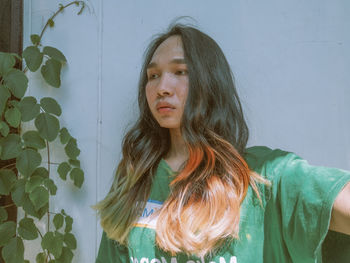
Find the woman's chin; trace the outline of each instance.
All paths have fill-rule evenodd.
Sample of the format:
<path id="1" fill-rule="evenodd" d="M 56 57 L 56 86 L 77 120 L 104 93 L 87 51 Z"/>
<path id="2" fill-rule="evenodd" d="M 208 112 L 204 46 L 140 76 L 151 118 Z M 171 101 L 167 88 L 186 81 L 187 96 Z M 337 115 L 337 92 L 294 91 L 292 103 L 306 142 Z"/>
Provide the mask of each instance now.
<path id="1" fill-rule="evenodd" d="M 180 128 L 180 125 L 176 123 L 170 123 L 172 122 L 165 123 L 167 122 L 163 122 L 158 124 L 163 128 L 173 129 L 177 129 Z"/>

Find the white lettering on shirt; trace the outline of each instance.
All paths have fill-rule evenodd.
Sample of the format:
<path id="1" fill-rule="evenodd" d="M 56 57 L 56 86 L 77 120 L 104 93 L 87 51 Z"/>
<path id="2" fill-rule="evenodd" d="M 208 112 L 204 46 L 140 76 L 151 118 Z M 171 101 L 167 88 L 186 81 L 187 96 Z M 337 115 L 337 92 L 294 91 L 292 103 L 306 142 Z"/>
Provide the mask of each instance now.
<path id="1" fill-rule="evenodd" d="M 143 258 L 145 257 L 141 258 L 140 263 L 149 263 L 149 259 L 147 258 Z"/>
<path id="2" fill-rule="evenodd" d="M 130 257 L 132 263 L 173 263 L 178 263 L 176 257 L 171 257 L 170 262 L 169 262 L 163 257 L 161 257 L 161 260 L 156 258 L 151 259 L 144 257 L 141 258 L 139 262 L 137 258 Z M 237 263 L 237 259 L 236 256 L 231 256 L 230 260 L 231 261 L 227 262 L 226 261 L 224 257 L 220 257 L 218 263 L 233 263 Z M 185 262 L 187 263 L 205 263 L 204 259 L 201 259 L 201 261 L 197 260 L 189 260 Z M 211 261 L 208 263 L 217 263 L 216 261 Z"/>
<path id="3" fill-rule="evenodd" d="M 174 257 L 172 257 L 170 262 L 169 263 L 177 263 L 177 259 Z M 167 260 L 163 257 L 161 257 L 162 263 L 168 263 Z"/>
<path id="4" fill-rule="evenodd" d="M 230 261 L 230 263 L 237 263 L 237 259 L 236 256 L 231 256 Z M 226 261 L 224 257 L 220 257 L 220 263 L 226 263 Z"/>

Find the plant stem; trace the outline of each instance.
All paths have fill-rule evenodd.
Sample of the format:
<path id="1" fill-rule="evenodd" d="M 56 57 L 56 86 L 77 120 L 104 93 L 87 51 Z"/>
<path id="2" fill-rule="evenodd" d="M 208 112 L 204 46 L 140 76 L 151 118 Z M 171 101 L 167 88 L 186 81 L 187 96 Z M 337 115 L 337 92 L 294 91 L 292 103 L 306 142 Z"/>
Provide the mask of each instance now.
<path id="1" fill-rule="evenodd" d="M 6 208 L 11 207 L 16 205 L 13 203 L 8 205 L 2 206 L 0 207 Z"/>
<path id="2" fill-rule="evenodd" d="M 1 167 L 1 169 L 4 169 L 8 167 L 15 166 L 16 164 L 17 163 L 13 163 L 9 164 L 5 166 Z"/>
<path id="3" fill-rule="evenodd" d="M 47 154 L 48 158 L 48 172 L 50 176 L 50 163 L 51 165 L 50 160 L 50 152 L 49 143 L 46 139 Z"/>
<path id="4" fill-rule="evenodd" d="M 56 214 L 54 215 L 59 214 L 61 213 L 49 212 L 47 213 L 52 214 Z"/>
<path id="5" fill-rule="evenodd" d="M 45 262 L 49 262 L 47 261 L 48 259 L 48 257 L 51 261 L 51 257 L 49 251 L 47 250 Z M 41 238 L 42 240 L 43 238 L 43 236 L 38 228 L 37 229 L 37 230 Z M 45 252 L 45 250 L 43 249 L 44 254 Z"/>
<path id="6" fill-rule="evenodd" d="M 80 4 L 84 7 L 85 4 L 84 1 L 74 1 L 70 3 L 69 3 L 66 5 L 59 8 L 47 21 L 39 37 L 39 41 L 37 45 L 39 45 L 41 41 L 43 35 L 45 31 L 50 24 L 50 22 L 54 20 L 54 19 L 59 13 L 63 12 L 64 9 L 74 4 L 76 4 L 80 5 Z"/>
<path id="7" fill-rule="evenodd" d="M 50 178 L 50 154 L 49 143 L 46 139 L 47 152 L 48 160 L 48 174 Z M 49 202 L 48 204 L 47 220 L 47 230 L 49 233 L 50 229 L 50 219 L 49 206 Z"/>

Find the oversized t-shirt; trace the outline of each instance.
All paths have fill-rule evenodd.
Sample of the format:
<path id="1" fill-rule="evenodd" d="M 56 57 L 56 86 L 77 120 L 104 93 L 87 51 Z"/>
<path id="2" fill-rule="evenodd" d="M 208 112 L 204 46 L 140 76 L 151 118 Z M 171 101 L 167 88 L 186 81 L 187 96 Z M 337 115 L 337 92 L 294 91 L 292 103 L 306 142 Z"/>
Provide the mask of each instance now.
<path id="1" fill-rule="evenodd" d="M 203 258 L 182 253 L 172 256 L 156 247 L 155 240 L 156 212 L 168 196 L 170 191 L 169 184 L 176 175 L 163 159 L 161 160 L 154 178 L 149 199 L 141 216 L 130 232 L 127 246 L 123 246 L 114 241 L 107 238 L 106 233 L 103 233 L 96 263 L 117 263 L 122 262 L 145 263 L 274 263 L 295 262 L 299 263 L 322 262 L 322 244 L 327 234 L 330 222 L 332 205 L 337 195 L 350 179 L 350 172 L 333 168 L 311 166 L 306 161 L 291 153 L 279 150 L 274 150 L 261 146 L 247 148 L 244 157 L 250 168 L 271 182 L 271 186 L 258 184 L 262 200 L 262 205 L 250 186 L 241 207 L 239 229 L 239 239 L 227 240 L 219 249 Z M 344 242 L 350 242 L 350 236 L 344 235 Z M 333 262 L 338 262 L 335 258 Z"/>

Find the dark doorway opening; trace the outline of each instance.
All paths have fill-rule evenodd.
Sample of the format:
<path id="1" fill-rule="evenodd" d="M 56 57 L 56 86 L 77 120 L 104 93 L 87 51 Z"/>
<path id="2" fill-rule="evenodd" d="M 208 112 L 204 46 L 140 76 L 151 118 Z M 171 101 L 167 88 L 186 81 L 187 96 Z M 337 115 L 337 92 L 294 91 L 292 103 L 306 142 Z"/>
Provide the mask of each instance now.
<path id="1" fill-rule="evenodd" d="M 7 52 L 16 53 L 21 55 L 23 48 L 22 44 L 23 36 L 23 0 L 0 0 L 0 52 Z M 17 221 L 17 209 L 14 205 L 10 195 L 6 196 L 4 195 L 0 195 L 0 206 L 5 207 L 7 211 L 8 215 L 8 221 Z M 11 167 L 15 167 L 15 159 L 7 160 L 6 161 L 0 160 L 0 168 Z M 16 66 L 17 68 L 21 69 L 22 65 L 18 59 Z M 10 133 L 18 133 L 19 129 L 15 129 L 11 128 Z M 0 252 L 0 262 L 4 262 L 2 257 Z M 4 120 L 4 116 L 1 116 L 2 120 Z M 1 253 L 1 246 L 0 251 Z"/>

